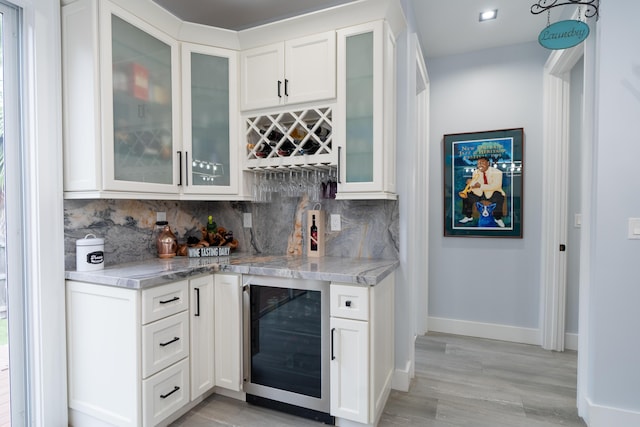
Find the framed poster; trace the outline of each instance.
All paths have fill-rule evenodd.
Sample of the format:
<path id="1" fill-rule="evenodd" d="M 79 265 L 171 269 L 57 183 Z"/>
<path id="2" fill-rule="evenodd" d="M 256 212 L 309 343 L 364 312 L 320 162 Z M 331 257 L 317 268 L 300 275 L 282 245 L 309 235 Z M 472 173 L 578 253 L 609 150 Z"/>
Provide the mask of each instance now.
<path id="1" fill-rule="evenodd" d="M 523 128 L 444 135 L 444 166 L 444 236 L 481 237 L 501 237 L 522 238 L 523 217 Z"/>

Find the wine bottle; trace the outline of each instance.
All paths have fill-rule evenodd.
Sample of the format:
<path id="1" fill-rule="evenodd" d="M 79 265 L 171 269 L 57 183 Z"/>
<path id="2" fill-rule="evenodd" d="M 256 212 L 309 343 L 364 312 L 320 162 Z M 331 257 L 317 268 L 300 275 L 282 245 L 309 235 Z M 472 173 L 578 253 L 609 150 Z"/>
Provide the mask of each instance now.
<path id="1" fill-rule="evenodd" d="M 312 218 L 312 224 L 310 228 L 310 246 L 312 251 L 317 251 L 318 249 L 318 230 L 315 221 L 315 215 L 313 215 Z"/>
<path id="2" fill-rule="evenodd" d="M 208 217 L 207 232 L 213 234 L 215 234 L 217 231 L 217 225 L 213 220 L 212 216 L 210 214 Z"/>

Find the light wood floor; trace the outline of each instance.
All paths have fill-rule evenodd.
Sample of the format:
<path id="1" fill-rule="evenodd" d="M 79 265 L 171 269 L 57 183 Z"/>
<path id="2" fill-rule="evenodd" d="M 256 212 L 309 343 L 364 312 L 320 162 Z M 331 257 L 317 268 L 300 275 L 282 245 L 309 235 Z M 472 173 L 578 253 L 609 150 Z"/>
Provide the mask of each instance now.
<path id="1" fill-rule="evenodd" d="M 380 420 L 379 427 L 396 426 L 451 427 L 457 426 L 474 427 L 507 427 L 586 426 L 578 416 L 576 408 L 576 352 L 568 351 L 562 353 L 546 351 L 536 346 L 441 334 L 430 333 L 418 338 L 416 345 L 416 376 L 408 393 L 393 390 Z M 321 426 L 319 423 L 258 407 L 218 395 L 213 395 L 173 424 L 174 427 L 232 426 L 245 427 Z"/>

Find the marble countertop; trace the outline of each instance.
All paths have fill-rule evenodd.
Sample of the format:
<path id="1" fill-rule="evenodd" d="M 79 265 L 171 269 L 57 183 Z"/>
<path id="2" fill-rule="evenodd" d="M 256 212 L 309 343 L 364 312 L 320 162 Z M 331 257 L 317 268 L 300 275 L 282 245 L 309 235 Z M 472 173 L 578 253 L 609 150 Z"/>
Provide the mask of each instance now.
<path id="1" fill-rule="evenodd" d="M 337 257 L 312 258 L 297 256 L 276 256 L 252 255 L 239 253 L 226 257 L 197 258 L 177 257 L 166 259 L 155 258 L 141 262 L 124 264 L 105 268 L 101 270 L 84 272 L 76 271 L 68 271 L 64 274 L 66 279 L 133 289 L 143 289 L 204 274 L 219 272 L 227 272 L 289 278 L 339 282 L 369 286 L 375 285 L 398 267 L 400 261 L 387 259 L 361 259 Z"/>

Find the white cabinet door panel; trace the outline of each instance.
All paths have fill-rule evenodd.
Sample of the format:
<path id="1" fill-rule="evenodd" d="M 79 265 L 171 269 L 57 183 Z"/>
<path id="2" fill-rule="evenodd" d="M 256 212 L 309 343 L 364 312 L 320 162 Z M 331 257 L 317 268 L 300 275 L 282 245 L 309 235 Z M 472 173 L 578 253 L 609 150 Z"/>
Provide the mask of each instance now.
<path id="1" fill-rule="evenodd" d="M 296 103 L 334 98 L 336 93 L 336 36 L 334 31 L 328 32 L 285 42 L 285 95 L 287 103 Z"/>
<path id="2" fill-rule="evenodd" d="M 331 359 L 331 415 L 363 423 L 369 423 L 369 339 L 368 322 L 336 318 L 332 317 L 330 322 L 333 345 Z"/>
<path id="3" fill-rule="evenodd" d="M 235 274 L 218 274 L 214 275 L 215 285 L 215 366 L 216 386 L 240 392 L 242 386 L 242 296 L 241 275 Z"/>
<path id="4" fill-rule="evenodd" d="M 281 42 L 267 46 L 243 51 L 241 55 L 241 109 L 246 110 L 255 109 L 278 105 L 283 102 L 284 86 L 284 46 Z"/>
<path id="5" fill-rule="evenodd" d="M 214 284 L 213 275 L 209 275 L 190 280 L 190 296 L 191 300 L 190 321 L 190 334 L 191 391 L 191 401 L 211 389 L 215 385 L 214 366 Z"/>

